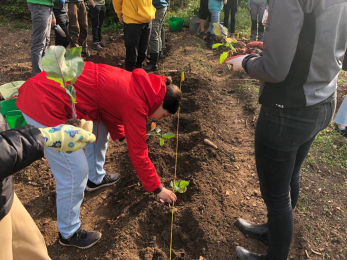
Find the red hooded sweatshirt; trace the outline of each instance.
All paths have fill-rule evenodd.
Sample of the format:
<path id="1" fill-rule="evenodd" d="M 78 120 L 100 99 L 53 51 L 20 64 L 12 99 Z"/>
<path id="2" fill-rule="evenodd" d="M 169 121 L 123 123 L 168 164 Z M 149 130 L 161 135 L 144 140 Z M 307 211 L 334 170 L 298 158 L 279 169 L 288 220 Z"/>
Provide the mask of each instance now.
<path id="1" fill-rule="evenodd" d="M 146 123 L 149 115 L 153 114 L 162 103 L 166 92 L 166 77 L 150 74 L 141 69 L 135 69 L 132 73 L 122 69 L 103 64 L 97 64 L 86 62 L 82 73 L 78 78 L 74 85 L 76 92 L 76 112 L 79 119 L 91 120 L 98 123 L 100 119 L 105 123 L 113 141 L 126 136 L 130 158 L 140 180 L 147 191 L 152 192 L 159 188 L 161 184 L 153 164 L 148 156 L 148 148 L 146 144 Z M 21 86 L 16 104 L 21 111 L 38 122 L 46 126 L 55 126 L 63 123 L 72 116 L 71 107 L 68 96 L 63 88 L 58 83 L 46 78 L 46 72 L 42 72 L 28 80 Z"/>

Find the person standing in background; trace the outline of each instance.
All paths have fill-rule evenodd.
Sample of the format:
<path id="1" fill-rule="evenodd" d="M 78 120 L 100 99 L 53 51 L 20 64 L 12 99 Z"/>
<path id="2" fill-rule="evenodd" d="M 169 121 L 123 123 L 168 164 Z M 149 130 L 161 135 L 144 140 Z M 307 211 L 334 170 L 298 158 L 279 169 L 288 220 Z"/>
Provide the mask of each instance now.
<path id="1" fill-rule="evenodd" d="M 227 3 L 224 4 L 224 26 L 229 29 L 230 37 L 234 38 L 235 28 L 236 20 L 236 16 L 238 4 L 238 0 L 228 0 Z M 230 15 L 230 28 L 229 25 L 229 13 Z"/>
<path id="2" fill-rule="evenodd" d="M 207 47 L 211 49 L 212 49 L 212 46 L 214 43 L 215 34 L 213 29 L 214 27 L 214 23 L 219 23 L 220 21 L 220 13 L 223 7 L 223 3 L 226 4 L 227 2 L 227 0 L 209 0 L 208 3 L 208 9 L 211 15 L 210 23 L 208 32 L 207 43 Z"/>
<path id="3" fill-rule="evenodd" d="M 91 17 L 92 28 L 93 44 L 93 48 L 98 51 L 102 50 L 105 46 L 104 42 L 102 40 L 101 30 L 105 17 L 106 13 L 106 9 L 105 0 L 89 0 L 90 9 L 89 13 L 90 19 Z"/>
<path id="4" fill-rule="evenodd" d="M 31 54 L 32 72 L 33 77 L 42 71 L 42 58 L 44 55 L 50 41 L 51 25 L 55 26 L 56 22 L 55 18 L 53 16 L 53 0 L 27 0 L 27 4 L 31 14 L 32 26 L 32 37 Z"/>
<path id="5" fill-rule="evenodd" d="M 68 13 L 68 4 L 66 3 L 62 3 L 61 0 L 56 0 L 54 1 L 53 12 L 56 20 L 56 24 L 59 25 L 64 32 L 65 33 L 65 37 L 60 34 L 56 29 L 55 32 L 55 45 L 59 45 L 63 46 L 67 48 L 70 42 L 68 31 L 69 22 Z"/>
<path id="6" fill-rule="evenodd" d="M 258 35 L 258 41 L 263 41 L 264 33 L 264 26 L 262 22 L 262 17 L 263 19 L 264 12 L 267 7 L 267 0 L 248 0 L 247 5 L 251 15 L 251 24 L 252 22 L 251 29 L 251 34 L 250 41 L 256 41 L 257 39 L 257 33 Z"/>
<path id="7" fill-rule="evenodd" d="M 152 4 L 152 0 L 113 0 L 113 4 L 114 8 L 119 20 L 123 25 L 125 46 L 126 50 L 125 66 L 125 70 L 132 71 L 136 68 L 142 68 L 142 64 L 146 57 L 149 41 L 151 33 L 152 23 L 151 21 L 155 18 L 155 14 L 156 10 Z"/>
<path id="8" fill-rule="evenodd" d="M 261 80 L 259 95 L 259 102 L 261 106 L 255 132 L 255 156 L 261 194 L 267 209 L 267 222 L 259 225 L 240 218 L 236 223 L 237 227 L 244 233 L 257 238 L 268 244 L 267 256 L 254 253 L 240 246 L 235 247 L 238 259 L 243 260 L 253 259 L 287 260 L 294 233 L 294 210 L 299 199 L 301 167 L 318 133 L 329 126 L 335 112 L 338 77 L 342 64 L 340 60 L 345 53 L 347 41 L 347 0 L 297 0 L 287 1 L 269 0 L 269 12 L 264 39 L 262 56 L 253 54 L 236 56 L 226 59 L 225 63 L 231 65 L 234 70 L 243 70 L 252 78 Z"/>
<path id="9" fill-rule="evenodd" d="M 82 46 L 82 51 L 81 55 L 88 58 L 91 57 L 87 47 L 88 22 L 87 17 L 87 13 L 85 5 L 83 0 L 69 0 L 68 3 L 69 30 L 70 38 L 70 48 L 75 47 Z"/>
<path id="10" fill-rule="evenodd" d="M 161 32 L 161 40 L 162 44 L 161 48 L 162 50 L 159 54 L 159 59 L 164 59 L 165 57 L 164 52 L 166 39 L 165 32 L 165 18 L 164 21 L 162 25 Z M 168 4 L 166 13 L 170 12 L 169 11 L 170 3 L 171 0 L 166 0 L 166 1 Z"/>
<path id="11" fill-rule="evenodd" d="M 151 71 L 157 71 L 158 69 L 158 62 L 160 54 L 162 51 L 162 41 L 161 32 L 165 17 L 166 16 L 168 3 L 164 0 L 153 0 L 152 3 L 153 5 L 156 9 L 155 18 L 152 22 L 152 28 L 150 38 L 150 61 L 144 69 L 148 72 Z"/>
<path id="12" fill-rule="evenodd" d="M 204 38 L 205 32 L 205 24 L 208 17 L 210 22 L 211 20 L 211 13 L 209 12 L 208 5 L 209 0 L 200 0 L 200 6 L 199 10 L 200 16 L 200 29 L 199 38 L 202 39 Z"/>

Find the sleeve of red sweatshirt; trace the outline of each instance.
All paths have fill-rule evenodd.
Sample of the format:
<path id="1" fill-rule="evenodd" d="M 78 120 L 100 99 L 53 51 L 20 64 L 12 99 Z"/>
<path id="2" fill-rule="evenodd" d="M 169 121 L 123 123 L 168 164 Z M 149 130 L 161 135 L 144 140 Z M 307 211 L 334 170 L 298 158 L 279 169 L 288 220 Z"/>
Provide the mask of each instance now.
<path id="1" fill-rule="evenodd" d="M 123 113 L 122 120 L 124 124 L 124 128 L 128 146 L 128 150 L 131 161 L 134 168 L 146 191 L 157 193 L 161 192 L 162 186 L 160 180 L 156 172 L 155 168 L 153 164 L 148 156 L 148 148 L 146 142 L 147 137 L 146 134 L 146 125 L 147 119 L 146 112 L 142 113 L 136 110 L 129 110 Z"/>

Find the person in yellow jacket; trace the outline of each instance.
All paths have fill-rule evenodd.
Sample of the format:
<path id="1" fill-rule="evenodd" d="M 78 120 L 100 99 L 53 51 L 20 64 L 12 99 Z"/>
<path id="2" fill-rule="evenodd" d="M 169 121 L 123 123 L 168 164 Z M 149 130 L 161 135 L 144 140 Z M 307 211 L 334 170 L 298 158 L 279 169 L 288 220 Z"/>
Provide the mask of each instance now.
<path id="1" fill-rule="evenodd" d="M 136 68 L 142 68 L 142 64 L 146 56 L 147 49 L 149 42 L 151 31 L 152 26 L 151 21 L 155 18 L 155 14 L 156 10 L 152 4 L 152 0 L 113 0 L 113 4 L 114 8 L 119 20 L 123 25 L 125 45 L 126 49 L 125 70 L 130 71 L 134 70 Z"/>

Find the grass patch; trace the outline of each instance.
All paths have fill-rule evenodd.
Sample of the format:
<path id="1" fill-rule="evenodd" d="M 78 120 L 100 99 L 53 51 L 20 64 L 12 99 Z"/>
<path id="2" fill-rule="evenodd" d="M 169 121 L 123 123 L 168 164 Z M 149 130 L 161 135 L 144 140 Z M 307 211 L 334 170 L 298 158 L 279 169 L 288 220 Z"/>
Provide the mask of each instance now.
<path id="1" fill-rule="evenodd" d="M 315 153 L 314 157 L 310 157 L 310 165 L 318 163 L 312 158 L 314 158 L 320 163 L 323 163 L 332 167 L 336 167 L 335 172 L 337 172 L 345 174 L 347 167 L 347 140 L 336 130 L 334 128 L 332 123 L 328 128 L 320 132 L 317 136 L 314 142 L 311 150 Z"/>

